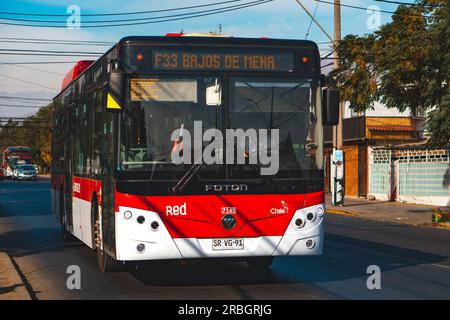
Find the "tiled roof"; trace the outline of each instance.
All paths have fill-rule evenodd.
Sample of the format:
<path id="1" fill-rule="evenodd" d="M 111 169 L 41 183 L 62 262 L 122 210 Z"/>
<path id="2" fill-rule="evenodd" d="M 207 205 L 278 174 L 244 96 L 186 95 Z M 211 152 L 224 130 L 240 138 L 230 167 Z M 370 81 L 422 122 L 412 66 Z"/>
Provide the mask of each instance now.
<path id="1" fill-rule="evenodd" d="M 367 127 L 370 129 L 368 130 L 373 131 L 385 131 L 404 132 L 411 132 L 415 131 L 415 128 L 413 126 L 407 125 L 372 125 Z"/>

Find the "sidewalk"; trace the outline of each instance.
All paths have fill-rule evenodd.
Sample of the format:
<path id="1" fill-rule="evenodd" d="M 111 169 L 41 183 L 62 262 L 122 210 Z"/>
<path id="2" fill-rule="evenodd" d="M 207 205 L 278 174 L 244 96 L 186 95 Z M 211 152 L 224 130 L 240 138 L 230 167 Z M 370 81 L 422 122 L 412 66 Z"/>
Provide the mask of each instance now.
<path id="1" fill-rule="evenodd" d="M 431 216 L 434 209 L 438 208 L 437 206 L 433 206 L 398 202 L 370 200 L 363 198 L 346 197 L 344 203 L 343 207 L 330 205 L 331 201 L 331 196 L 327 193 L 325 201 L 326 201 L 327 213 L 359 217 L 365 219 L 389 222 L 403 223 L 413 225 L 433 226 L 435 227 L 450 228 L 450 222 L 436 224 L 431 222 Z M 450 209 L 447 207 L 440 207 L 443 209 Z"/>
<path id="2" fill-rule="evenodd" d="M 19 274 L 15 268 L 10 258 L 6 253 L 0 252 L 0 300 L 30 300 L 31 298 Z"/>

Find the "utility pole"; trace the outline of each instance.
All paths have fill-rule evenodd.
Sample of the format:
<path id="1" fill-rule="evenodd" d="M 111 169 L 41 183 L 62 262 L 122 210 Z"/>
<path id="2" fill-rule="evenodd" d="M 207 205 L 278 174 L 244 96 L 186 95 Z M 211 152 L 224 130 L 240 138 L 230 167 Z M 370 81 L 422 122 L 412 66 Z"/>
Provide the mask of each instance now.
<path id="1" fill-rule="evenodd" d="M 341 39 L 341 11 L 340 0 L 334 0 L 334 69 L 337 69 L 339 66 L 339 59 L 337 51 L 337 47 Z M 343 145 L 342 138 L 342 109 L 342 102 L 340 108 L 341 110 L 338 125 L 333 127 L 333 147 L 342 150 Z"/>
<path id="2" fill-rule="evenodd" d="M 333 135 L 333 151 L 330 160 L 330 177 L 332 198 L 331 203 L 333 205 L 339 205 L 343 206 L 344 202 L 344 164 L 343 145 L 342 122 L 344 105 L 342 102 L 339 107 L 340 108 L 338 125 L 333 127 L 332 131 Z M 295 0 L 298 4 L 309 16 L 312 20 L 333 44 L 334 62 L 334 69 L 339 68 L 339 61 L 337 51 L 337 46 L 341 39 L 341 15 L 340 11 L 341 7 L 340 0 L 334 0 L 334 37 L 332 38 L 309 10 L 302 4 L 301 0 Z"/>
<path id="3" fill-rule="evenodd" d="M 339 108 L 339 124 L 333 127 L 333 153 L 331 159 L 332 196 L 332 205 L 337 205 L 344 206 L 344 164 L 345 160 L 343 152 L 343 121 L 344 103 L 341 101 Z M 333 43 L 334 55 L 334 69 L 339 68 L 339 59 L 337 49 L 337 47 L 341 39 L 341 7 L 340 0 L 334 0 L 334 39 Z"/>

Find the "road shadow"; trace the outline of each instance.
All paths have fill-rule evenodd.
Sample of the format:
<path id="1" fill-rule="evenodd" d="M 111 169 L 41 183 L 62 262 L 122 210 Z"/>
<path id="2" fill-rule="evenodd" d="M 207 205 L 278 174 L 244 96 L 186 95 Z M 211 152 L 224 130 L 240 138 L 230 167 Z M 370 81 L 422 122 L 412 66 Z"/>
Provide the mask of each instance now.
<path id="1" fill-rule="evenodd" d="M 379 266 L 383 272 L 425 264 L 438 263 L 448 259 L 448 257 L 415 250 L 333 234 L 327 234 L 324 249 L 324 254 L 320 256 L 310 256 L 282 257 L 276 258 L 269 272 L 258 272 L 247 267 L 245 263 L 199 263 L 185 264 L 151 263 L 143 264 L 138 270 L 130 271 L 141 283 L 150 286 L 201 286 L 224 285 L 313 283 L 331 282 L 359 278 L 367 279 L 367 267 L 374 264 Z"/>
<path id="2" fill-rule="evenodd" d="M 248 267 L 245 262 L 213 262 L 189 263 L 185 264 L 164 262 L 160 263 L 149 262 L 139 264 L 138 270 L 130 270 L 130 273 L 145 285 L 154 286 L 202 286 L 225 285 L 260 284 L 284 283 L 290 281 L 284 281 L 269 271 L 257 271 Z"/>
<path id="3" fill-rule="evenodd" d="M 15 284 L 10 286 L 4 287 L 0 287 L 0 295 L 12 292 L 16 289 L 20 287 L 24 287 L 24 284 Z"/>
<path id="4" fill-rule="evenodd" d="M 284 272 L 283 277 L 287 277 L 291 279 L 296 279 L 308 283 L 318 283 L 329 282 L 359 278 L 367 278 L 367 267 L 371 265 L 378 265 L 383 272 L 427 264 L 433 264 L 448 260 L 448 256 L 432 254 L 427 252 L 374 242 L 344 236 L 340 235 L 327 233 L 325 239 L 324 254 L 321 256 L 287 257 L 283 258 L 279 261 L 280 265 Z"/>
<path id="5" fill-rule="evenodd" d="M 83 246 L 83 242 L 75 240 L 67 243 L 62 241 L 60 230 L 57 228 L 37 228 L 21 231 L 12 231 L 0 234 L 0 251 L 6 252 L 11 256 L 16 258 L 34 254 L 63 251 L 71 247 L 79 247 Z"/>

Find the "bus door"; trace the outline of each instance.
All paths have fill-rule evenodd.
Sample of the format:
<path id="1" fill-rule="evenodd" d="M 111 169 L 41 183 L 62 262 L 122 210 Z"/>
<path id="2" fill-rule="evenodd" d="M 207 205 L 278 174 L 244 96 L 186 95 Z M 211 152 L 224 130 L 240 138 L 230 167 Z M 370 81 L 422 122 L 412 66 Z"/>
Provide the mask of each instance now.
<path id="1" fill-rule="evenodd" d="M 72 163 L 73 165 L 72 157 L 73 153 L 72 149 L 73 147 L 71 143 L 72 139 L 71 135 L 72 131 L 71 120 L 71 114 L 73 107 L 69 108 L 64 108 L 63 122 L 62 124 L 64 140 L 64 166 L 65 170 L 64 175 L 65 176 L 63 197 L 64 207 L 64 212 L 66 219 L 66 223 L 73 232 L 72 198 L 72 178 L 73 174 Z"/>
<path id="2" fill-rule="evenodd" d="M 101 165 L 102 169 L 102 202 L 101 209 L 103 249 L 115 258 L 115 205 L 114 201 L 115 185 L 115 178 L 114 173 L 117 162 L 116 158 L 117 142 L 116 144 L 118 134 L 117 125 L 117 119 L 118 115 L 114 113 L 104 113 L 103 130 L 103 137 L 101 145 L 102 163 Z"/>

